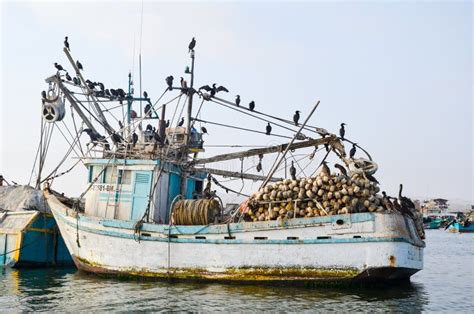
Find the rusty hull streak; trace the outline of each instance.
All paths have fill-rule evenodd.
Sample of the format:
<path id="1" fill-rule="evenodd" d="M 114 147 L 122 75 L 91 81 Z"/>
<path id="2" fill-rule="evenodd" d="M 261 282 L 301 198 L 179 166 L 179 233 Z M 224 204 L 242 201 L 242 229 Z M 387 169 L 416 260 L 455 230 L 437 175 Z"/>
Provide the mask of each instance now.
<path id="1" fill-rule="evenodd" d="M 170 268 L 169 271 L 163 270 L 163 272 L 151 272 L 146 269 L 138 270 L 134 269 L 112 270 L 104 268 L 103 266 L 79 257 L 73 255 L 73 259 L 78 269 L 91 273 L 120 276 L 125 277 L 134 277 L 164 279 L 188 279 L 218 281 L 259 282 L 300 282 L 323 281 L 346 281 L 357 277 L 361 272 L 356 269 L 325 269 L 303 268 L 252 268 L 248 267 L 238 268 L 230 268 L 224 273 L 214 273 L 210 272 L 205 269 L 194 268 L 182 269 Z"/>

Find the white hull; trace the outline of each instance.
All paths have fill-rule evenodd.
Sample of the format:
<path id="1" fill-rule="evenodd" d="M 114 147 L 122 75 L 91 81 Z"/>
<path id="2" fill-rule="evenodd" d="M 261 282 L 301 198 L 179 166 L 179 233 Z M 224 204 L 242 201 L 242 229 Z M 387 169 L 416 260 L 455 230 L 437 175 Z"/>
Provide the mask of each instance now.
<path id="1" fill-rule="evenodd" d="M 363 278 L 384 280 L 405 279 L 423 268 L 423 251 L 424 243 L 417 235 L 413 221 L 398 214 L 361 213 L 357 214 L 310 218 L 294 219 L 283 222 L 274 221 L 204 226 L 172 226 L 170 231 L 169 225 L 143 224 L 139 238 L 134 229 L 134 222 L 81 216 L 77 218 L 74 212 L 61 203 L 54 196 L 48 195 L 48 201 L 67 246 L 78 268 L 95 273 L 112 273 L 137 276 L 255 281 L 293 280 L 302 281 Z"/>

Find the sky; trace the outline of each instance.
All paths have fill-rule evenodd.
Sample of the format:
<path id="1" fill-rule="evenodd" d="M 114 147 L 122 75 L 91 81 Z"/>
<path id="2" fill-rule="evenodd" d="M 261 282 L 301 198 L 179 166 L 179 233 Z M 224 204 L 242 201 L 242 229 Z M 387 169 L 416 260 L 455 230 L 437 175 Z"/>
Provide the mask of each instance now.
<path id="1" fill-rule="evenodd" d="M 304 119 L 318 99 L 322 102 L 309 122 L 337 133 L 341 122 L 347 123 L 346 136 L 368 150 L 379 166 L 376 176 L 388 194 L 397 194 L 399 183 L 404 183 L 404 194 L 414 197 L 440 197 L 474 204 L 473 123 L 472 3 L 468 1 L 437 1 L 255 2 L 172 2 L 144 1 L 142 18 L 142 1 L 1 1 L 0 172 L 6 178 L 22 184 L 28 183 L 39 139 L 41 101 L 40 92 L 46 88 L 45 78 L 55 73 L 53 62 L 67 66 L 67 60 L 62 51 L 64 36 L 68 36 L 72 55 L 82 62 L 86 77 L 104 82 L 107 87 L 126 87 L 128 72 L 132 72 L 137 90 L 139 51 L 142 56 L 142 85 L 153 100 L 165 89 L 164 78 L 170 74 L 179 79 L 189 61 L 187 46 L 192 37 L 196 37 L 196 86 L 218 82 L 231 91 L 222 97 L 231 100 L 239 93 L 243 105 L 254 99 L 258 110 L 291 119 L 295 110 L 300 110 Z M 269 145 L 286 142 L 282 139 L 206 125 L 209 133 L 205 144 Z M 204 103 L 201 115 L 203 119 L 264 131 L 266 123 L 243 116 L 211 103 Z M 87 184 L 85 167 L 78 168 L 55 181 L 55 188 L 71 195 L 79 195 Z M 51 169 L 68 148 L 65 142 L 56 131 L 48 157 L 47 168 Z M 208 147 L 203 157 L 225 152 L 224 148 Z M 240 170 L 240 162 L 222 166 L 229 169 Z M 256 158 L 245 160 L 245 167 L 255 166 Z M 264 159 L 264 169 L 268 170 L 274 159 Z M 244 186 L 246 192 L 258 187 L 257 183 Z M 241 182 L 227 182 L 239 190 Z M 274 126 L 274 132 L 284 133 Z"/>

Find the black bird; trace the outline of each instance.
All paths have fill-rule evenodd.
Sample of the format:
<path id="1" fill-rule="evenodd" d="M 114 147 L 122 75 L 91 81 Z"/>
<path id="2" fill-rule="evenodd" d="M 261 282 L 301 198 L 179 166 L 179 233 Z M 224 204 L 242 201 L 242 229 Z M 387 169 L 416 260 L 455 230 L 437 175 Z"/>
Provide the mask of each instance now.
<path id="1" fill-rule="evenodd" d="M 132 143 L 134 147 L 135 145 L 138 141 L 138 135 L 134 132 L 132 135 Z"/>
<path id="2" fill-rule="evenodd" d="M 148 98 L 148 94 L 145 90 L 143 93 L 144 98 L 148 99 L 146 98 Z"/>
<path id="3" fill-rule="evenodd" d="M 47 94 L 46 91 L 43 90 L 41 93 L 42 96 L 45 100 L 47 98 Z"/>
<path id="4" fill-rule="evenodd" d="M 379 184 L 379 182 L 375 177 L 370 174 L 366 173 L 366 175 L 365 173 L 366 177 L 368 180 L 377 184 Z"/>
<path id="5" fill-rule="evenodd" d="M 82 131 L 82 132 L 86 132 L 89 135 L 91 142 L 98 142 L 104 139 L 104 136 L 103 136 L 96 132 L 91 129 L 87 128 Z"/>
<path id="6" fill-rule="evenodd" d="M 89 88 L 89 89 L 93 90 L 95 87 L 95 86 L 92 82 L 88 82 L 87 85 Z"/>
<path id="7" fill-rule="evenodd" d="M 83 67 L 81 63 L 77 60 L 76 63 L 76 65 L 79 70 L 83 70 Z"/>
<path id="8" fill-rule="evenodd" d="M 124 127 L 123 123 L 119 120 L 118 122 L 120 130 L 121 129 L 125 128 Z"/>
<path id="9" fill-rule="evenodd" d="M 345 127 L 343 126 L 347 125 L 345 123 L 341 123 L 339 132 L 341 140 L 342 139 L 344 139 L 345 133 Z"/>
<path id="10" fill-rule="evenodd" d="M 120 143 L 124 140 L 123 139 L 120 135 L 116 133 L 112 133 L 111 138 L 112 140 L 115 144 Z"/>
<path id="11" fill-rule="evenodd" d="M 294 163 L 293 161 L 291 162 L 290 173 L 292 180 L 296 180 L 296 168 L 294 167 Z"/>
<path id="12" fill-rule="evenodd" d="M 80 80 L 76 77 L 73 78 L 73 83 L 76 85 L 80 85 Z"/>
<path id="13" fill-rule="evenodd" d="M 118 94 L 116 90 L 114 89 L 110 89 L 110 91 L 111 95 L 115 97 L 116 96 L 118 96 Z"/>
<path id="14" fill-rule="evenodd" d="M 409 208 L 415 208 L 415 206 L 413 202 L 409 198 L 402 196 L 403 184 L 400 184 L 399 192 L 399 196 L 398 196 L 402 206 L 404 205 Z"/>
<path id="15" fill-rule="evenodd" d="M 357 149 L 356 148 L 356 143 L 354 143 L 350 151 L 350 158 L 353 159 L 355 155 Z"/>
<path id="16" fill-rule="evenodd" d="M 188 88 L 187 86 L 187 82 L 185 81 L 183 77 L 181 77 L 180 80 L 181 90 L 183 93 L 187 92 Z"/>
<path id="17" fill-rule="evenodd" d="M 322 172 L 326 174 L 328 176 L 330 176 L 330 170 L 328 166 L 327 167 L 327 163 L 328 162 L 324 161 L 322 163 Z"/>
<path id="18" fill-rule="evenodd" d="M 240 95 L 237 95 L 235 101 L 236 106 L 239 106 L 240 105 L 240 101 L 241 101 L 240 99 Z"/>
<path id="19" fill-rule="evenodd" d="M 194 37 L 193 37 L 191 41 L 188 46 L 189 50 L 188 52 L 192 52 L 190 51 L 194 50 L 195 44 L 196 46 L 196 41 Z"/>
<path id="20" fill-rule="evenodd" d="M 249 104 L 249 109 L 250 111 L 254 111 L 255 107 L 255 102 L 253 101 L 252 100 Z"/>
<path id="21" fill-rule="evenodd" d="M 171 76 L 166 77 L 166 82 L 168 86 L 168 90 L 170 90 L 171 92 L 172 88 L 174 77 L 170 75 Z"/>
<path id="22" fill-rule="evenodd" d="M 347 171 L 343 166 L 337 163 L 333 166 L 340 170 L 341 174 L 347 177 L 348 176 Z"/>
<path id="23" fill-rule="evenodd" d="M 269 122 L 266 127 L 266 135 L 270 135 L 272 130 L 272 127 Z"/>
<path id="24" fill-rule="evenodd" d="M 152 125 L 148 124 L 146 127 L 146 131 L 152 131 L 153 129 Z"/>
<path id="25" fill-rule="evenodd" d="M 104 91 L 105 89 L 104 84 L 100 82 L 96 83 L 96 85 L 98 85 L 101 91 Z"/>
<path id="26" fill-rule="evenodd" d="M 167 120 L 165 126 L 167 129 L 170 125 L 170 120 Z"/>
<path id="27" fill-rule="evenodd" d="M 298 126 L 298 124 L 300 117 L 300 111 L 297 110 L 294 115 L 293 118 L 293 120 L 296 126 Z"/>
<path id="28" fill-rule="evenodd" d="M 110 90 L 108 88 L 107 90 L 106 88 L 105 93 L 107 96 L 111 96 Z"/>
<path id="29" fill-rule="evenodd" d="M 228 89 L 223 86 L 219 86 L 218 88 L 216 83 L 214 83 L 211 88 L 209 85 L 205 85 L 200 87 L 199 90 L 201 90 L 203 89 L 210 93 L 211 96 L 215 96 L 215 94 L 222 91 L 225 92 L 229 92 Z"/>
<path id="30" fill-rule="evenodd" d="M 181 118 L 180 122 L 178 124 L 179 128 L 180 127 L 184 125 L 184 118 L 185 117 Z"/>
<path id="31" fill-rule="evenodd" d="M 329 152 L 329 145 L 330 144 L 326 143 L 324 145 L 326 152 Z M 322 135 L 321 133 L 322 138 L 325 138 L 328 134 L 323 133 Z"/>
<path id="32" fill-rule="evenodd" d="M 147 116 L 150 117 L 152 112 L 151 111 L 151 105 L 149 104 L 147 104 L 144 109 L 144 113 L 146 117 Z"/>
<path id="33" fill-rule="evenodd" d="M 64 45 L 70 52 L 70 47 L 68 41 L 68 36 L 66 36 L 64 41 Z"/>
<path id="34" fill-rule="evenodd" d="M 65 76 L 68 81 L 71 81 L 72 79 L 70 75 L 68 73 L 67 71 Z"/>
<path id="35" fill-rule="evenodd" d="M 120 88 L 116 90 L 119 97 L 124 98 L 126 97 L 126 94 L 124 90 Z"/>
<path id="36" fill-rule="evenodd" d="M 205 127 L 201 127 L 201 132 L 204 134 L 208 134 L 207 129 Z"/>
<path id="37" fill-rule="evenodd" d="M 60 64 L 56 63 L 54 63 L 55 68 L 59 71 L 63 71 L 64 70 L 62 66 Z"/>
<path id="38" fill-rule="evenodd" d="M 153 131 L 153 138 L 157 143 L 161 143 L 161 138 L 158 133 L 154 130 Z"/>
<path id="39" fill-rule="evenodd" d="M 262 169 L 262 165 L 260 160 L 256 167 L 257 172 L 260 172 Z"/>

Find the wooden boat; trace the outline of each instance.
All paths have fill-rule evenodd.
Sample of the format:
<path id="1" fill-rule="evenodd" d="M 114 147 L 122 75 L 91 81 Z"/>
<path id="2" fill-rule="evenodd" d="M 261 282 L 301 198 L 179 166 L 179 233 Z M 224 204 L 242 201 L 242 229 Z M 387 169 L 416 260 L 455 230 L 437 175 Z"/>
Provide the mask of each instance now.
<path id="1" fill-rule="evenodd" d="M 217 280 L 261 281 L 382 280 L 404 280 L 423 268 L 423 233 L 420 213 L 416 212 L 410 200 L 400 194 L 397 201 L 380 195 L 377 183 L 369 180 L 378 167 L 367 152 L 367 158 L 355 158 L 355 151 L 348 157 L 343 144 L 347 139 L 307 124 L 319 103 L 315 105 L 303 123 L 286 120 L 239 106 L 215 95 L 228 89 L 215 85 L 194 89 L 194 46 L 190 49 L 191 65 L 185 72 L 191 75 L 190 86 L 182 79 L 180 87 L 173 86 L 173 76 L 166 77 L 167 87 L 163 95 L 175 91 L 187 99 L 186 119 L 173 116 L 171 126 L 166 123 L 166 106 L 170 106 L 170 100 L 156 109 L 147 96 L 134 98 L 130 74 L 128 93 L 116 90 L 104 90 L 103 85 L 85 79 L 68 49 L 64 51 L 76 74 L 77 81 L 69 82 L 60 72 L 48 78 L 49 90 L 43 94 L 43 115 L 45 125 L 63 120 L 65 109 L 63 101 L 67 100 L 86 126 L 91 142 L 80 159 L 88 170 L 88 186 L 78 199 L 85 198 L 85 208 L 61 202 L 51 191 L 52 185 L 45 186 L 45 195 L 68 249 L 78 268 L 89 272 L 144 277 Z M 200 158 L 196 158 L 205 148 L 202 134 L 193 127 L 204 101 L 213 102 L 248 115 L 259 115 L 293 127 L 286 127 L 292 134 L 288 143 Z M 306 148 L 317 151 L 318 145 L 328 148 L 313 176 L 296 178 L 296 169 L 290 168 L 292 179 L 278 178 L 278 168 L 289 151 Z M 259 190 L 249 195 L 237 208 L 224 206 L 211 184 L 238 195 L 243 194 L 224 186 L 216 179 L 222 176 L 263 182 Z M 266 154 L 279 154 L 266 176 L 248 171 L 233 171 L 207 167 L 208 164 L 234 160 L 259 157 L 260 163 Z M 124 123 L 117 132 L 106 120 L 101 100 L 123 104 Z M 325 159 L 331 153 L 335 154 L 348 169 L 338 174 L 330 174 Z M 144 101 L 147 105 L 142 116 L 133 111 L 134 101 Z M 92 114 L 110 136 L 102 136 L 88 116 Z M 193 111 L 193 98 L 196 94 L 203 100 L 199 109 Z M 80 145 L 81 130 L 71 142 Z M 155 131 L 151 124 L 144 129 L 142 123 L 158 123 Z M 266 136 L 272 135 L 268 121 Z M 40 180 L 48 183 L 54 175 Z M 354 142 L 353 148 L 365 151 Z M 86 95 L 86 99 L 80 99 L 75 95 Z M 303 133 L 314 132 L 314 138 Z M 112 150 L 108 139 L 114 140 Z M 69 89 L 81 89 L 77 94 Z M 91 108 L 85 115 L 83 108 Z"/>

